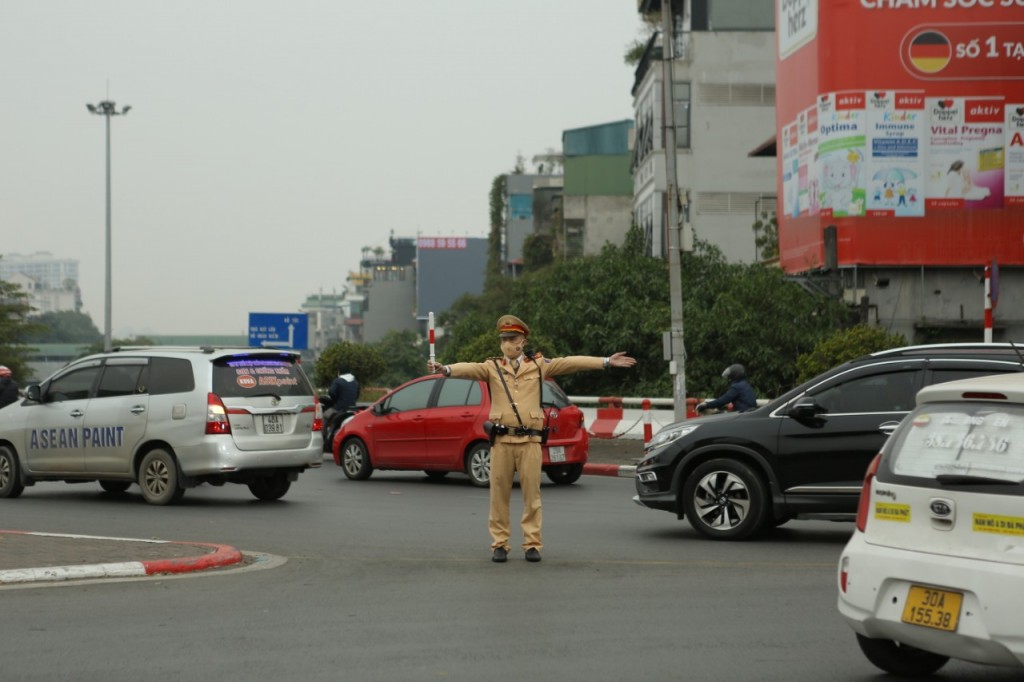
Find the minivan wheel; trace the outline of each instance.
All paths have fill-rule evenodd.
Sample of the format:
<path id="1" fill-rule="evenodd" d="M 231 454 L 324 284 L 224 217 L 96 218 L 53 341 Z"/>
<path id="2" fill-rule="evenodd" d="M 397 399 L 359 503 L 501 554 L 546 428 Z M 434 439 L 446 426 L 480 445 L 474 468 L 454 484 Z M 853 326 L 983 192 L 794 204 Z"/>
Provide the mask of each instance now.
<path id="1" fill-rule="evenodd" d="M 277 500 L 284 496 L 290 488 L 291 483 L 288 479 L 287 475 L 283 473 L 277 473 L 258 477 L 251 480 L 248 484 L 251 493 L 258 499 L 265 501 L 272 501 Z"/>
<path id="2" fill-rule="evenodd" d="M 352 438 L 342 443 L 340 454 L 341 465 L 346 476 L 353 480 L 365 480 L 369 478 L 373 471 L 368 452 L 364 442 L 358 438 Z"/>
<path id="3" fill-rule="evenodd" d="M 7 447 L 0 447 L 0 498 L 17 498 L 23 492 L 24 488 L 20 478 L 19 466 L 17 457 L 13 451 Z"/>
<path id="4" fill-rule="evenodd" d="M 694 529 L 709 538 L 720 540 L 742 540 L 751 537 L 761 529 L 768 515 L 765 485 L 760 477 L 744 463 L 735 460 L 722 458 L 705 462 L 694 469 L 686 480 L 683 489 L 683 503 L 685 515 Z"/>
<path id="5" fill-rule="evenodd" d="M 466 472 L 473 484 L 478 487 L 488 487 L 490 480 L 490 464 L 491 452 L 489 444 L 485 442 L 473 444 L 466 456 Z"/>
<path id="6" fill-rule="evenodd" d="M 938 670 L 948 662 L 948 657 L 932 653 L 890 640 L 870 638 L 857 634 L 858 644 L 869 661 L 879 668 L 891 674 L 907 677 L 916 677 L 928 675 Z"/>
<path id="7" fill-rule="evenodd" d="M 179 484 L 178 468 L 175 457 L 164 449 L 155 449 L 147 454 L 143 459 L 139 469 L 138 483 L 146 502 L 156 505 L 169 505 L 181 499 L 185 491 Z"/>

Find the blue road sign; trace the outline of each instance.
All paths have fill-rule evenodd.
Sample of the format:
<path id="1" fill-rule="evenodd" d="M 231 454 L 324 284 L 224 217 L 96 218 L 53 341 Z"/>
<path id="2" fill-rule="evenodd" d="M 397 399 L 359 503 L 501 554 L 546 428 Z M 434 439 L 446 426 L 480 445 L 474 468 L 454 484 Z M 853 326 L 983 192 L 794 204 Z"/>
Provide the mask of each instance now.
<path id="1" fill-rule="evenodd" d="M 303 350 L 308 348 L 308 314 L 302 313 L 249 313 L 249 347 L 282 348 L 297 350 Z"/>

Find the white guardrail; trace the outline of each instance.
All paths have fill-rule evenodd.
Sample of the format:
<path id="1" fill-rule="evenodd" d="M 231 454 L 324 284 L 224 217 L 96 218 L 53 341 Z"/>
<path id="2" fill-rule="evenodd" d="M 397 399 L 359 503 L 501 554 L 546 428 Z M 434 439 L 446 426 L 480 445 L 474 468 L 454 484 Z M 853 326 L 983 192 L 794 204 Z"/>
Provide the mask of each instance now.
<path id="1" fill-rule="evenodd" d="M 579 407 L 584 415 L 586 427 L 591 436 L 602 438 L 644 439 L 644 411 L 642 406 L 646 400 L 650 401 L 650 421 L 652 433 L 657 433 L 661 428 L 675 422 L 673 398 L 614 398 L 615 402 L 622 405 L 621 418 L 617 421 L 605 419 L 598 423 L 598 409 L 604 410 L 611 399 L 606 397 L 578 396 L 569 396 L 570 401 Z M 595 423 L 599 427 L 595 432 Z"/>
<path id="2" fill-rule="evenodd" d="M 570 401 L 579 407 L 584 416 L 586 427 L 591 436 L 601 438 L 644 439 L 645 412 L 649 414 L 652 435 L 657 433 L 660 429 L 675 422 L 674 398 L 643 398 L 576 396 L 568 396 Z M 758 399 L 758 406 L 766 404 L 770 400 Z M 642 407 L 648 401 L 651 409 L 646 411 Z M 599 418 L 599 411 L 603 414 L 603 418 Z"/>

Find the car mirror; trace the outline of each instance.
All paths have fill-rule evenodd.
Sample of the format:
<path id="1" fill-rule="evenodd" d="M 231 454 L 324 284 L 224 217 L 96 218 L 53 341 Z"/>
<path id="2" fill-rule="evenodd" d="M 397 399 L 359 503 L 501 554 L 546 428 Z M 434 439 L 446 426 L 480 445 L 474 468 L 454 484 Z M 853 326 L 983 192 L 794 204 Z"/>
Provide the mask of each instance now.
<path id="1" fill-rule="evenodd" d="M 26 389 L 25 395 L 27 399 L 36 402 L 40 402 L 41 398 L 41 390 L 39 384 L 30 384 Z"/>
<path id="2" fill-rule="evenodd" d="M 788 416 L 798 419 L 812 419 L 822 414 L 827 413 L 826 409 L 812 400 L 808 400 L 799 402 L 791 407 L 788 412 Z"/>
<path id="3" fill-rule="evenodd" d="M 382 403 L 378 402 L 373 404 L 371 410 L 374 415 L 380 416 L 385 414 L 391 411 Z"/>

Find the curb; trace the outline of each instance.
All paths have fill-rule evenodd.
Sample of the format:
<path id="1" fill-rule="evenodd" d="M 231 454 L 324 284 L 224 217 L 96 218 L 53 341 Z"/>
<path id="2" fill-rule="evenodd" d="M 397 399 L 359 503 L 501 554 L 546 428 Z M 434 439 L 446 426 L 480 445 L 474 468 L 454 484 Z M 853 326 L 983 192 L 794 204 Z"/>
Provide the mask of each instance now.
<path id="1" fill-rule="evenodd" d="M 191 557 L 143 561 L 136 561 L 21 569 L 0 570 L 0 585 L 34 582 L 56 582 L 91 578 L 136 577 L 164 574 L 176 574 L 232 565 L 242 561 L 244 555 L 232 546 L 206 543 L 183 542 L 66 534 L 14 531 L 1 531 L 5 533 L 46 537 L 91 540 L 108 540 L 160 544 L 173 544 L 205 549 L 213 548 L 212 552 L 201 553 Z"/>
<path id="2" fill-rule="evenodd" d="M 600 464 L 594 464 L 588 463 L 584 465 L 583 474 L 588 475 L 596 475 L 626 477 L 635 477 L 636 466 L 630 465 Z"/>

